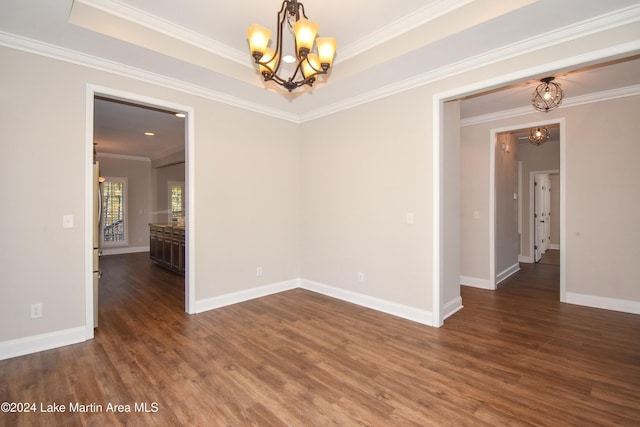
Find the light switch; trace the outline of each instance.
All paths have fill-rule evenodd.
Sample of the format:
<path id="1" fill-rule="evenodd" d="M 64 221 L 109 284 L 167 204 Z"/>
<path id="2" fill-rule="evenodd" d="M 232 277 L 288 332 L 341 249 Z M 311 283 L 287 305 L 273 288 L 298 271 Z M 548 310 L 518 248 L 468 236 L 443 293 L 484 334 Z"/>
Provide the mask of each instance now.
<path id="1" fill-rule="evenodd" d="M 63 228 L 73 228 L 74 224 L 74 219 L 73 215 L 63 215 Z"/>
<path id="2" fill-rule="evenodd" d="M 476 211 L 473 212 L 473 219 L 476 220 L 480 219 L 480 212 L 476 210 Z"/>
<path id="3" fill-rule="evenodd" d="M 407 213 L 406 216 L 406 223 L 410 225 L 414 224 L 414 214 L 412 213 Z"/>

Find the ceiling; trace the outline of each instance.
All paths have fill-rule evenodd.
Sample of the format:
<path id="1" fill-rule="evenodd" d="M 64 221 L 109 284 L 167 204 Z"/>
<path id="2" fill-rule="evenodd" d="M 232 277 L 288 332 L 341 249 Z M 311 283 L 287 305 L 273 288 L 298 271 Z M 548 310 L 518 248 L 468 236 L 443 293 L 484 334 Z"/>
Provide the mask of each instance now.
<path id="1" fill-rule="evenodd" d="M 637 22 L 640 18 L 640 4 L 635 0 L 581 0 L 578 8 L 573 0 L 412 0 L 377 2 L 362 0 L 303 0 L 307 16 L 320 25 L 319 35 L 337 37 L 338 50 L 334 64 L 328 76 L 309 88 L 288 93 L 278 86 L 262 82 L 249 54 L 245 30 L 252 22 L 274 29 L 281 0 L 236 0 L 229 2 L 206 0 L 183 0 L 179 2 L 148 0 L 1 0 L 0 5 L 0 45 L 16 47 L 97 68 L 124 74 L 288 120 L 301 122 L 454 74 L 495 57 L 503 59 L 552 41 L 557 34 L 570 34 L 607 24 Z M 175 149 L 177 130 L 163 129 L 152 139 L 139 137 L 140 129 L 184 123 L 171 114 L 151 110 L 137 111 L 124 103 L 96 102 L 96 124 L 106 127 L 103 134 L 96 133 L 99 151 L 110 151 L 132 131 L 140 141 L 140 150 L 126 154 L 152 157 Z M 552 70 L 569 98 L 640 84 L 640 62 L 635 51 L 624 60 L 577 70 Z M 464 119 L 527 106 L 534 86 L 542 75 L 506 87 L 464 97 L 460 113 Z M 116 123 L 130 125 L 114 130 Z M 150 146 L 155 154 L 147 153 Z"/>
<path id="2" fill-rule="evenodd" d="M 107 98 L 97 97 L 94 101 L 94 142 L 97 153 L 104 155 L 125 155 L 129 157 L 139 157 L 145 159 L 159 159 L 181 152 L 184 157 L 185 137 L 185 119 L 176 116 L 173 112 L 147 106 L 138 105 Z"/>

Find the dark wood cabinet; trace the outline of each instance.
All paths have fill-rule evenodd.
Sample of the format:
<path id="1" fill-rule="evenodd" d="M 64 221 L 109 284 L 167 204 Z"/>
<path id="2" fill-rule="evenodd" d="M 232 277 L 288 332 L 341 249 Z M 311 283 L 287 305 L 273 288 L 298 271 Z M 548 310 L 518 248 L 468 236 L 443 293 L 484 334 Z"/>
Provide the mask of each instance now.
<path id="1" fill-rule="evenodd" d="M 150 228 L 150 259 L 157 264 L 161 266 L 177 272 L 183 274 L 185 273 L 185 227 L 162 224 L 149 224 Z"/>

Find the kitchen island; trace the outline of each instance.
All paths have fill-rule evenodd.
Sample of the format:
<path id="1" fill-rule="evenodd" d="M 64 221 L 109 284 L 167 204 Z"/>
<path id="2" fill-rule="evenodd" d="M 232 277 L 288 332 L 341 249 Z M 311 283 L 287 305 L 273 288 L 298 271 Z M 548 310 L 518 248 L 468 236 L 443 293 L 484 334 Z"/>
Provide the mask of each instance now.
<path id="1" fill-rule="evenodd" d="M 150 259 L 156 264 L 181 274 L 185 274 L 185 227 L 171 224 L 149 223 L 150 231 Z"/>

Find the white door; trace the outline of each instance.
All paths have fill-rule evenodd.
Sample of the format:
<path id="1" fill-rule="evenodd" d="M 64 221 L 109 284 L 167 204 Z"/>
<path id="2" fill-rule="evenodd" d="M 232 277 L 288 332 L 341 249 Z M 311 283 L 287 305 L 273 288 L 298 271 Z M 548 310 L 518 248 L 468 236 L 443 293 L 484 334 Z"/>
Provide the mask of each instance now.
<path id="1" fill-rule="evenodd" d="M 544 200 L 543 205 L 543 218 L 544 222 L 543 233 L 543 254 L 550 249 L 551 231 L 551 185 L 549 176 L 545 174 L 543 181 L 543 196 Z"/>
<path id="2" fill-rule="evenodd" d="M 545 221 L 549 208 L 545 204 L 546 201 L 548 206 L 547 193 L 545 183 L 548 187 L 548 175 L 539 174 L 534 176 L 534 261 L 539 262 L 545 250 L 545 242 L 549 240 L 545 236 Z"/>

